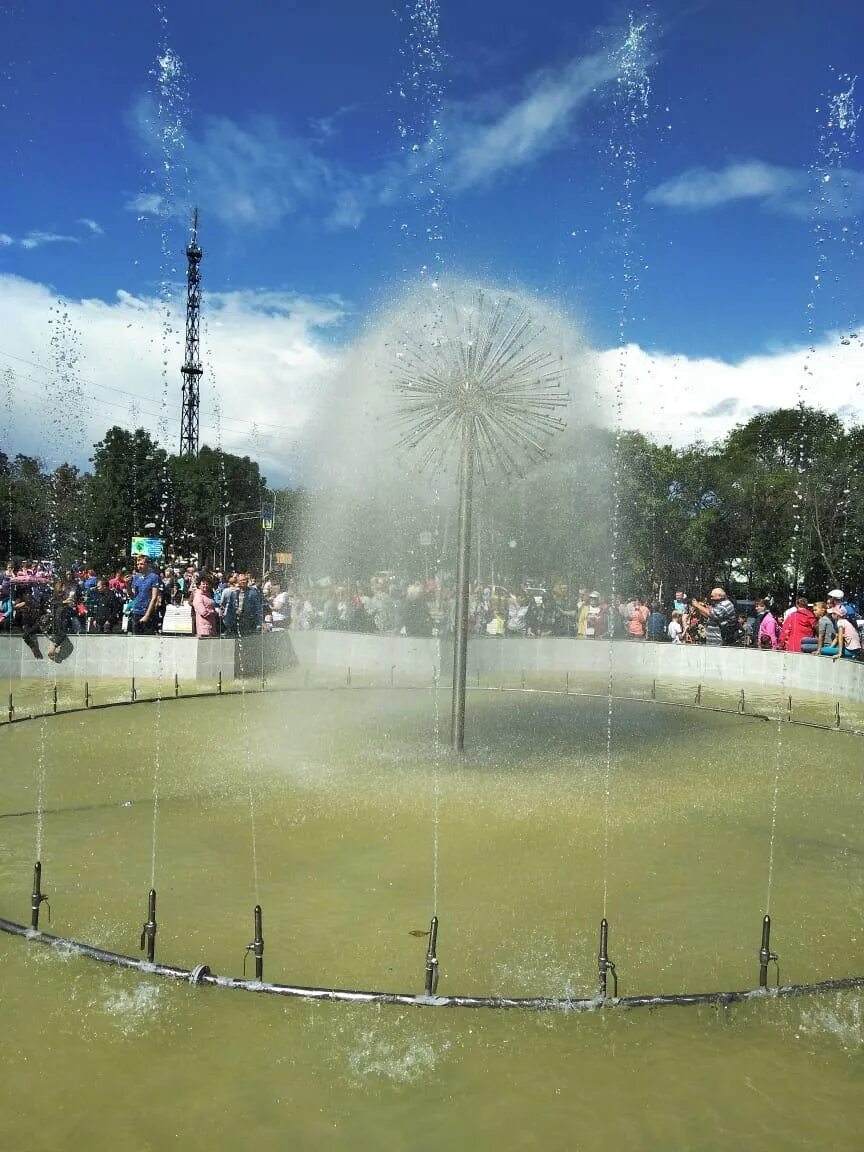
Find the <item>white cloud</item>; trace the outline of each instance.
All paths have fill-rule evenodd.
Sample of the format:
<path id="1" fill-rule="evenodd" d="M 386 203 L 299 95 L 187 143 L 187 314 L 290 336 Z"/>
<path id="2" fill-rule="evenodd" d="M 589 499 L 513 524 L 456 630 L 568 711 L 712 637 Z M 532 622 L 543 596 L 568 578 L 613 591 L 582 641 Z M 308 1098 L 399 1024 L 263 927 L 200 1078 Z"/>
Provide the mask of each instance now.
<path id="1" fill-rule="evenodd" d="M 601 388 L 608 397 L 614 396 L 619 373 L 622 382 L 624 427 L 639 430 L 656 440 L 680 447 L 698 440 L 709 442 L 722 438 L 731 428 L 766 410 L 794 406 L 800 402 L 840 415 L 846 423 L 864 423 L 864 337 L 830 334 L 811 351 L 807 346 L 747 358 L 736 363 L 648 352 L 634 344 L 600 353 Z"/>
<path id="2" fill-rule="evenodd" d="M 147 427 L 170 451 L 176 451 L 179 434 L 184 322 L 179 286 L 165 355 L 163 336 L 164 313 L 158 301 L 119 291 L 113 300 L 67 301 L 61 308 L 49 287 L 16 276 L 0 275 L 0 312 L 5 320 L 0 352 L 0 450 L 40 455 L 51 465 L 66 459 L 86 467 L 93 445 L 112 424 Z M 221 413 L 221 444 L 226 450 L 256 458 L 271 482 L 306 479 L 325 471 L 337 425 L 347 444 L 357 440 L 357 426 L 344 414 L 370 406 L 368 389 L 381 384 L 372 348 L 386 338 L 379 330 L 351 345 L 334 343 L 347 310 L 342 302 L 253 290 L 207 295 L 202 330 L 201 441 L 215 446 Z M 578 362 L 569 386 L 573 419 L 585 418 L 598 401 L 612 423 L 617 382 L 622 381 L 623 425 L 679 447 L 699 439 L 712 442 L 762 410 L 804 403 L 839 414 L 846 423 L 864 422 L 864 349 L 862 339 L 831 335 L 810 349 L 792 348 L 731 363 L 648 351 L 637 346 L 595 351 L 585 347 L 568 320 L 549 318 L 550 331 L 559 326 L 572 347 L 566 360 Z"/>
<path id="3" fill-rule="evenodd" d="M 829 169 L 810 172 L 768 164 L 758 160 L 751 159 L 727 164 L 723 169 L 693 168 L 649 191 L 646 198 L 649 202 L 673 208 L 695 211 L 707 210 L 731 203 L 748 200 L 760 203 L 770 210 L 789 215 L 808 217 L 817 212 L 836 218 L 855 216 L 864 209 L 864 174 L 848 169 Z"/>
<path id="4" fill-rule="evenodd" d="M 230 226 L 266 229 L 274 226 L 301 209 L 325 218 L 332 212 L 341 224 L 352 224 L 353 217 L 339 218 L 345 194 L 361 187 L 361 181 L 341 166 L 318 154 L 310 141 L 283 132 L 271 117 L 256 117 L 242 125 L 226 117 L 206 117 L 200 134 L 185 132 L 182 151 L 184 171 L 171 172 L 172 187 L 166 192 L 142 192 L 130 200 L 126 207 L 143 215 L 176 215 L 187 218 L 193 193 L 186 187 L 186 170 L 195 174 L 194 198 L 208 214 Z M 150 97 L 139 100 L 131 116 L 137 138 L 149 156 L 157 155 L 161 144 L 157 115 Z"/>
<path id="5" fill-rule="evenodd" d="M 81 244 L 81 237 L 48 230 L 33 229 L 18 237 L 5 233 L 0 233 L 0 247 L 19 247 L 27 250 L 31 250 L 51 244 L 62 243 Z M 89 219 L 81 219 L 76 222 L 86 227 L 89 236 L 101 235 L 103 231 L 96 221 Z"/>
<path id="6" fill-rule="evenodd" d="M 561 145 L 568 138 L 575 115 L 620 73 L 620 61 L 606 51 L 570 61 L 558 69 L 546 69 L 534 75 L 526 84 L 523 94 L 511 105 L 483 118 L 478 117 L 476 111 L 464 106 L 451 108 L 448 120 L 447 137 L 450 142 L 450 154 L 445 160 L 445 167 L 455 192 L 490 182 L 503 174 L 532 163 L 542 155 Z"/>
<path id="7" fill-rule="evenodd" d="M 378 170 L 361 173 L 327 155 L 326 147 L 343 115 L 355 111 L 352 105 L 311 123 L 310 139 L 286 131 L 271 117 L 259 116 L 240 123 L 222 115 L 205 118 L 200 131 L 191 131 L 170 114 L 167 187 L 138 193 L 128 201 L 127 208 L 142 215 L 188 217 L 193 197 L 212 216 L 233 227 L 267 229 L 298 213 L 310 214 L 330 228 L 357 228 L 371 208 L 429 194 L 429 163 L 440 170 L 442 184 L 452 195 L 485 185 L 531 164 L 570 139 L 578 113 L 627 70 L 633 71 L 635 54 L 642 60 L 641 29 L 635 29 L 612 47 L 532 74 L 516 96 L 486 91 L 469 102 L 449 103 L 441 111 L 440 157 L 429 142 L 388 159 Z M 157 171 L 165 170 L 166 135 L 152 97 L 144 96 L 132 108 L 129 119 L 136 138 Z M 187 187 L 189 173 L 194 174 L 194 190 Z"/>
<path id="8" fill-rule="evenodd" d="M 128 210 L 135 212 L 143 216 L 148 215 L 153 215 L 157 216 L 163 214 L 163 196 L 153 193 L 139 193 L 132 197 L 125 205 Z"/>
<path id="9" fill-rule="evenodd" d="M 94 236 L 100 236 L 104 234 L 104 230 L 99 223 L 91 218 L 80 218 L 77 222 Z"/>
<path id="10" fill-rule="evenodd" d="M 0 450 L 38 455 L 52 465 L 67 459 L 85 468 L 94 444 L 112 424 L 147 428 L 170 452 L 178 449 L 184 326 L 181 291 L 171 321 L 167 355 L 163 354 L 164 312 L 157 300 L 119 292 L 113 301 L 90 300 L 66 301 L 61 309 L 49 287 L 14 276 L 0 276 L 0 310 L 4 317 L 4 334 L 0 348 Z M 343 319 L 344 306 L 335 299 L 314 300 L 272 292 L 209 293 L 201 337 L 205 371 L 201 386 L 201 441 L 215 446 L 220 425 L 222 447 L 257 459 L 271 482 L 284 482 L 296 469 L 298 439 L 322 393 L 322 382 L 338 358 L 326 334 Z M 74 361 L 76 370 L 67 374 L 65 366 Z"/>
<path id="11" fill-rule="evenodd" d="M 71 243 L 76 244 L 80 243 L 80 238 L 48 231 L 38 230 L 32 230 L 24 235 L 18 242 L 21 247 L 28 250 L 56 243 Z"/>

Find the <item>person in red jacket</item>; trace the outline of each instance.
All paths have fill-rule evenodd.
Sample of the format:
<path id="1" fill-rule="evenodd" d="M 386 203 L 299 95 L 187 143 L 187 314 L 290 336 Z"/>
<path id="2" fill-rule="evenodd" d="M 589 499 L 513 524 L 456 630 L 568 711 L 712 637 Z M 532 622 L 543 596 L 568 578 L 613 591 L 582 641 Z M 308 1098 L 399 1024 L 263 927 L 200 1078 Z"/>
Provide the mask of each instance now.
<path id="1" fill-rule="evenodd" d="M 816 636 L 818 628 L 818 622 L 815 615 L 808 606 L 805 598 L 800 597 L 796 599 L 796 607 L 785 619 L 781 629 L 778 646 L 788 652 L 802 652 L 802 641 Z"/>

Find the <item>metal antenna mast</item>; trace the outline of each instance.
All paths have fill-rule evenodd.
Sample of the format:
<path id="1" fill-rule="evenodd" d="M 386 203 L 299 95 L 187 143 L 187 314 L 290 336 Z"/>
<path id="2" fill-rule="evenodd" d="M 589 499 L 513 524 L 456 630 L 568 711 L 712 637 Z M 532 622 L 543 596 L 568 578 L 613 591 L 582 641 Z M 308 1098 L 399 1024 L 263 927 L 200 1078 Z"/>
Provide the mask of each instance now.
<path id="1" fill-rule="evenodd" d="M 197 241 L 198 225 L 198 208 L 194 207 L 190 240 L 186 250 L 188 264 L 187 281 L 185 360 L 181 370 L 183 378 L 183 393 L 181 423 L 180 455 L 197 457 L 199 448 L 199 381 L 203 370 L 201 365 L 199 340 L 201 295 L 200 264 L 204 252 Z"/>

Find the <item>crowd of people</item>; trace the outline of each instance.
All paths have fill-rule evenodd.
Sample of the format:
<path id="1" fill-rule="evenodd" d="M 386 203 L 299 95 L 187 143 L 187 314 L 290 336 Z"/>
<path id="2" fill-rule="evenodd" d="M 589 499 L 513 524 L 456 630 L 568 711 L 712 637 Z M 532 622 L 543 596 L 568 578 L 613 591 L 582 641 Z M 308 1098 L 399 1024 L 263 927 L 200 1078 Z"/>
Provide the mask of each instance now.
<path id="1" fill-rule="evenodd" d="M 785 610 L 780 610 L 768 599 L 733 601 L 722 587 L 714 587 L 706 599 L 692 598 L 679 589 L 669 605 L 643 597 L 606 596 L 583 587 L 573 601 L 561 585 L 550 592 L 545 589 L 523 589 L 517 594 L 497 592 L 490 587 L 475 589 L 471 609 L 474 632 L 495 636 L 574 636 L 589 639 L 626 639 L 634 642 L 735 646 L 863 660 L 864 618 L 839 588 L 828 592 L 825 600 L 810 604 L 804 595 L 796 596 Z"/>
<path id="2" fill-rule="evenodd" d="M 391 573 L 378 573 L 364 583 L 324 579 L 303 585 L 292 579 L 283 586 L 274 572 L 259 579 L 247 572 L 206 571 L 193 565 L 157 567 L 145 556 L 137 556 L 132 570 L 120 568 L 110 576 L 78 564 L 59 574 L 49 562 L 9 564 L 0 581 L 0 626 L 18 627 L 33 653 L 41 655 L 35 638 L 40 631 L 50 637 L 49 659 L 61 659 L 71 636 L 82 632 L 144 634 L 162 632 L 168 609 L 184 609 L 194 635 L 236 637 L 275 629 L 318 629 L 423 636 L 444 635 L 453 632 L 456 610 L 455 587 L 435 580 L 404 582 Z M 560 581 L 549 587 L 527 581 L 516 592 L 479 582 L 470 590 L 469 625 L 473 635 L 496 638 L 571 637 L 585 639 L 622 639 L 635 642 L 737 646 L 863 660 L 864 618 L 838 588 L 813 604 L 800 594 L 783 610 L 767 599 L 733 601 L 722 587 L 715 587 L 704 600 L 678 590 L 668 605 L 642 596 L 606 595 L 586 587 L 573 592 Z"/>
<path id="3" fill-rule="evenodd" d="M 157 568 L 147 556 L 139 555 L 132 569 L 119 568 L 110 577 L 78 564 L 61 573 L 49 561 L 9 563 L 0 578 L 0 627 L 18 630 L 35 657 L 42 657 L 37 637 L 41 633 L 49 637 L 48 659 L 61 661 L 71 649 L 70 637 L 84 633 L 155 634 L 162 631 L 168 608 L 186 608 L 191 632 L 199 636 L 244 636 L 273 627 L 286 618 L 287 599 L 271 579 L 265 592 L 248 572 L 235 572 L 226 578 L 221 572 L 210 573 L 191 566 Z"/>

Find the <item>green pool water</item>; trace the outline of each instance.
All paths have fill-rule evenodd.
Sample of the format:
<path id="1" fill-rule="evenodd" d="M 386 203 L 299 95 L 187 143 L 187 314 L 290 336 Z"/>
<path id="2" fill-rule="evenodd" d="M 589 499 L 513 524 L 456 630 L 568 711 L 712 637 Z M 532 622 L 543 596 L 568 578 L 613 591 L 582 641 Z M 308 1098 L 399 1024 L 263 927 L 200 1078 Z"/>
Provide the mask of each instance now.
<path id="1" fill-rule="evenodd" d="M 264 907 L 265 976 L 273 981 L 407 992 L 422 992 L 426 941 L 415 935 L 438 912 L 441 994 L 590 996 L 595 992 L 599 922 L 605 912 L 623 994 L 695 992 L 756 985 L 761 918 L 769 909 L 784 984 L 864 974 L 864 837 L 861 830 L 863 744 L 854 736 L 639 702 L 614 702 L 601 699 L 474 691 L 469 698 L 468 754 L 459 760 L 440 744 L 449 701 L 433 691 L 319 690 L 188 700 L 38 719 L 0 730 L 0 916 L 27 922 L 33 861 L 40 853 L 55 933 L 136 954 L 152 880 L 159 893 L 157 960 L 240 976 L 256 902 Z M 1 1148 L 368 1149 L 732 1149 L 860 1149 L 864 1024 L 859 991 L 719 1008 L 550 1013 L 317 1004 L 164 982 L 0 935 L 0 1098 L 5 1102 Z"/>

